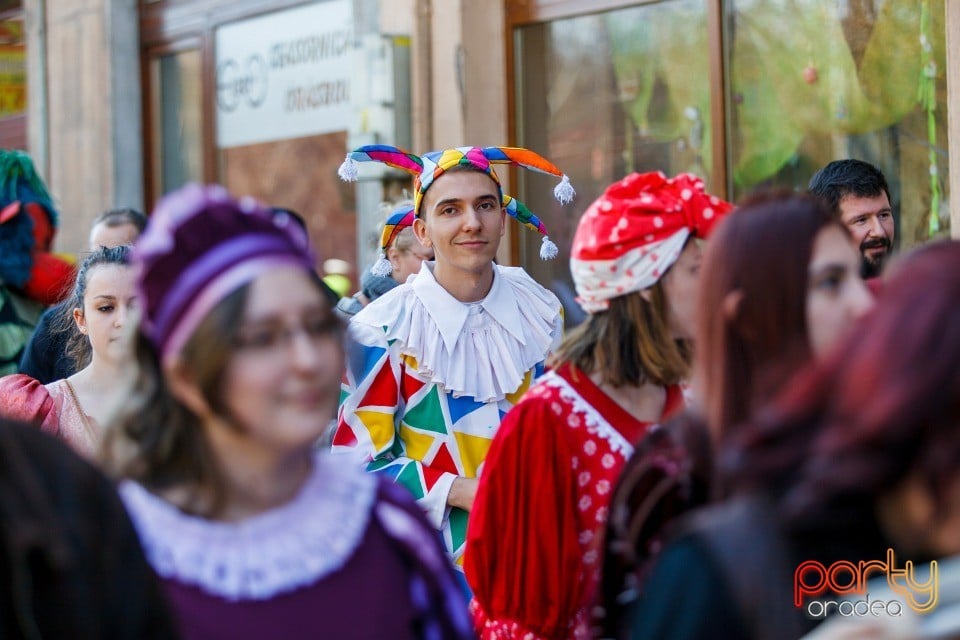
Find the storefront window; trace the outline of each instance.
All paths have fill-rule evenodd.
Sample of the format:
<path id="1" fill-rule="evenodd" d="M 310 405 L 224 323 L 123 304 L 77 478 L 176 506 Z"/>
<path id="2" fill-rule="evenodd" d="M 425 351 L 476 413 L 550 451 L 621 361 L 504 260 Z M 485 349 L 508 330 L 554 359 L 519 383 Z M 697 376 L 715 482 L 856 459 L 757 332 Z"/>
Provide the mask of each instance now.
<path id="1" fill-rule="evenodd" d="M 945 16 L 945 0 L 723 0 L 719 27 L 710 27 L 706 0 L 666 0 L 610 11 L 515 27 L 515 102 L 517 142 L 547 155 L 571 176 L 579 197 L 564 208 L 550 200 L 547 178 L 522 176 L 515 190 L 544 221 L 561 250 L 560 260 L 543 264 L 536 258 L 539 239 L 520 234 L 520 263 L 564 298 L 571 286 L 566 259 L 579 215 L 606 185 L 632 171 L 692 172 L 704 177 L 710 188 L 737 200 L 761 187 L 784 187 L 804 191 L 813 173 L 831 160 L 852 157 L 872 162 L 884 172 L 889 183 L 901 249 L 933 237 L 949 236 Z M 722 83 L 710 75 L 709 28 L 723 28 L 724 96 L 711 96 L 711 88 Z M 711 127 L 711 98 L 722 101 L 727 123 Z M 710 170 L 724 166 L 728 184 L 716 185 Z M 712 158 L 713 136 L 721 136 L 723 158 Z M 578 317 L 575 304 L 567 303 L 569 316 Z"/>
<path id="2" fill-rule="evenodd" d="M 947 111 L 944 0 L 736 0 L 725 2 L 730 86 L 728 147 L 733 196 L 740 197 L 759 186 L 770 185 L 804 189 L 814 171 L 833 159 L 855 157 L 876 164 L 887 176 L 898 221 L 901 248 L 938 235 L 948 235 L 947 180 Z"/>
<path id="3" fill-rule="evenodd" d="M 694 172 L 710 182 L 711 138 L 707 13 L 705 0 L 671 0 L 602 13 L 519 27 L 515 33 L 517 136 L 519 144 L 544 154 L 569 175 L 579 194 L 571 205 L 561 206 L 552 200 L 550 179 L 538 175 L 518 175 L 522 182 L 516 190 L 531 209 L 541 217 L 561 251 L 558 260 L 543 263 L 537 259 L 540 239 L 520 233 L 521 261 L 531 274 L 562 297 L 570 323 L 578 321 L 580 312 L 573 298 L 568 259 L 572 236 L 581 212 L 611 183 L 632 171 Z"/>
<path id="4" fill-rule="evenodd" d="M 202 150 L 203 136 L 201 100 L 201 53 L 197 48 L 170 54 L 151 59 L 151 93 L 153 97 L 152 114 L 152 139 L 154 143 L 153 182 L 158 188 L 158 195 L 162 195 L 190 182 L 200 182 L 203 178 L 203 159 Z"/>

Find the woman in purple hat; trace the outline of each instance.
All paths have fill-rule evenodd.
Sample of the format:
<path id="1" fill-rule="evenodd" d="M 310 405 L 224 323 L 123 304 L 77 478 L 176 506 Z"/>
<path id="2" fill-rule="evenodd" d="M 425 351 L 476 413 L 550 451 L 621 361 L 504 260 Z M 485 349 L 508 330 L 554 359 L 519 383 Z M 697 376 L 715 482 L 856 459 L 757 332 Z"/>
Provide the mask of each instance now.
<path id="1" fill-rule="evenodd" d="M 301 227 L 246 200 L 236 203 L 222 188 L 191 186 L 162 200 L 135 252 L 144 315 L 136 353 L 140 369 L 128 417 L 106 436 L 106 464 L 122 480 L 120 490 L 153 567 L 161 577 L 185 638 L 470 637 L 465 603 L 436 536 L 411 498 L 398 488 L 324 454 L 317 454 L 314 445 L 335 413 L 344 358 L 342 327 L 313 272 L 314 260 Z"/>

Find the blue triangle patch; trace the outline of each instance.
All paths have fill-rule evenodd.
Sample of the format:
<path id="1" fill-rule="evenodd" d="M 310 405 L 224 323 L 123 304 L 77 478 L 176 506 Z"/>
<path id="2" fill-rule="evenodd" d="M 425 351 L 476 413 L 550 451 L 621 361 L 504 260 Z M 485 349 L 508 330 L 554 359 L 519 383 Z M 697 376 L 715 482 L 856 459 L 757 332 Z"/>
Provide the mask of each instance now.
<path id="1" fill-rule="evenodd" d="M 472 396 L 462 396 L 458 398 L 453 398 L 452 395 L 448 395 L 447 402 L 451 423 L 455 424 L 464 416 L 476 410 L 485 406 L 485 403 L 477 402 Z"/>
<path id="2" fill-rule="evenodd" d="M 355 386 L 359 387 L 366 378 L 376 367 L 387 350 L 381 347 L 370 346 L 366 346 L 354 343 L 350 351 L 350 369 L 354 373 L 355 381 Z"/>

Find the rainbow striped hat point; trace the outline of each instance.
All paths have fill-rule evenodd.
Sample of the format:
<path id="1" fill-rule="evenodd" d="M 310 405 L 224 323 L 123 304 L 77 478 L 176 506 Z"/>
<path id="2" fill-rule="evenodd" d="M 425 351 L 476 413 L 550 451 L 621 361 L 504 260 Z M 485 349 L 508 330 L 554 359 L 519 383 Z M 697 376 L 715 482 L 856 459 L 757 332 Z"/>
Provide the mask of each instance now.
<path id="1" fill-rule="evenodd" d="M 387 252 L 399 233 L 404 229 L 412 226 L 415 219 L 414 207 L 410 204 L 406 204 L 397 208 L 388 216 L 381 234 L 380 247 L 380 252 L 377 260 L 371 268 L 371 274 L 377 276 L 392 276 L 393 266 L 387 258 Z"/>

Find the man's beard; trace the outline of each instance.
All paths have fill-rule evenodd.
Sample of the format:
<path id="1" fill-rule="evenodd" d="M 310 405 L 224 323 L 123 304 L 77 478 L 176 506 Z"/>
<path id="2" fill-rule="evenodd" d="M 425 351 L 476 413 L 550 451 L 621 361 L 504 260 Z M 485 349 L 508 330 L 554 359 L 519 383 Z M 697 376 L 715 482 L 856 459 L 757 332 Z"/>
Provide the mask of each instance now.
<path id="1" fill-rule="evenodd" d="M 862 258 L 861 269 L 861 276 L 865 279 L 873 278 L 879 276 L 884 266 L 885 262 L 891 253 L 892 247 L 889 238 L 883 237 L 879 238 L 866 239 L 861 242 L 860 249 Z M 885 248 L 885 252 L 872 257 L 868 254 L 867 249 Z"/>

